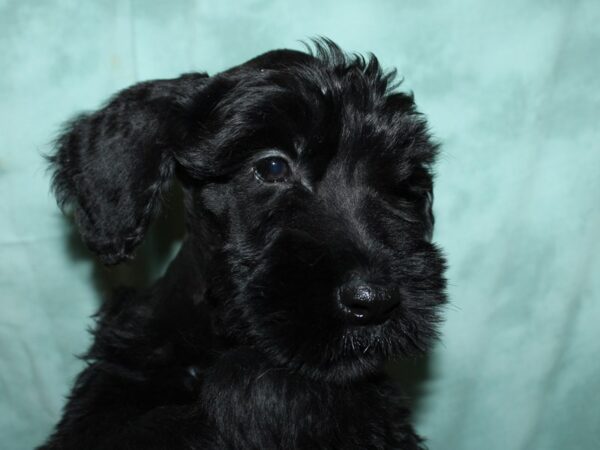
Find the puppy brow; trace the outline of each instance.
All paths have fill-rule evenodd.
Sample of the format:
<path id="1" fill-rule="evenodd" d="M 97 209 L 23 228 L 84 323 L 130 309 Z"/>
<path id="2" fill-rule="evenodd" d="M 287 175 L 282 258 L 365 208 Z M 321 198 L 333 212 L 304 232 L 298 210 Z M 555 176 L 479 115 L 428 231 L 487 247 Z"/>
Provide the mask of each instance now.
<path id="1" fill-rule="evenodd" d="M 293 159 L 292 156 L 296 156 L 296 153 L 290 155 L 291 152 L 287 149 L 283 147 L 277 147 L 269 147 L 260 149 L 253 154 L 252 159 L 255 160 L 261 159 L 266 157 L 275 156 L 282 156 L 290 158 L 288 159 Z"/>
<path id="2" fill-rule="evenodd" d="M 307 151 L 307 147 L 308 147 L 305 141 L 303 140 L 296 140 L 293 145 L 293 149 L 295 157 L 299 158 L 300 157 Z"/>

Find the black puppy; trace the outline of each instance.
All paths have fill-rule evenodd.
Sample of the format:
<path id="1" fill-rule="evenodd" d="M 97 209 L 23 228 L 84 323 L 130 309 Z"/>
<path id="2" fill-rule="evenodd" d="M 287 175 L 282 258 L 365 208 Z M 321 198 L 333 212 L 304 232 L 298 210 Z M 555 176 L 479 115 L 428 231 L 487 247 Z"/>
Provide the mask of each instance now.
<path id="1" fill-rule="evenodd" d="M 71 206 L 84 242 L 108 265 L 130 258 L 160 206 L 161 194 L 175 177 L 183 188 L 187 233 L 179 253 L 162 279 L 144 292 L 122 290 L 99 311 L 94 343 L 87 356 L 88 367 L 79 375 L 59 425 L 42 449 L 417 449 L 422 447 L 381 367 L 390 357 L 424 351 L 435 337 L 440 307 L 445 302 L 444 260 L 430 240 L 433 226 L 431 165 L 437 152 L 410 94 L 395 92 L 394 73 L 384 73 L 375 57 L 346 56 L 332 41 L 320 40 L 309 53 L 287 50 L 272 51 L 212 77 L 196 72 L 175 79 L 143 82 L 119 93 L 99 111 L 73 120 L 59 140 L 56 154 L 51 158 L 55 172 L 54 184 L 60 204 Z"/>

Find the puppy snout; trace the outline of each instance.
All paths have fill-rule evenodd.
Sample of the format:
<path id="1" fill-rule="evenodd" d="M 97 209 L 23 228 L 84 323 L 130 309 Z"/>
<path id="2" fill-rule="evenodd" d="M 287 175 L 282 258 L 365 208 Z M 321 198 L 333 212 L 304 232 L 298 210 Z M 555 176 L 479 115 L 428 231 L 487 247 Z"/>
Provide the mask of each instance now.
<path id="1" fill-rule="evenodd" d="M 341 310 L 345 318 L 349 323 L 357 325 L 370 325 L 379 324 L 385 322 L 392 312 L 399 304 L 399 299 L 385 295 L 373 286 L 361 281 L 352 281 L 341 286 L 338 291 L 338 294 Z"/>

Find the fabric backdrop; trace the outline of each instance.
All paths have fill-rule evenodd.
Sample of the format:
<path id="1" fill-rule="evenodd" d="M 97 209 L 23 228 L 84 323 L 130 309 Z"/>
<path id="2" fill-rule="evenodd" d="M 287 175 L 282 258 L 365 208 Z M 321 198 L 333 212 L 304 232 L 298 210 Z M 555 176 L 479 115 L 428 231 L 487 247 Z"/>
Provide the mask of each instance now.
<path id="1" fill-rule="evenodd" d="M 600 140 L 600 4 L 597 0 L 413 1 L 294 1 L 254 0 L 234 1 L 181 0 L 23 1 L 0 0 L 0 449 L 29 449 L 42 442 L 59 416 L 64 397 L 82 364 L 75 357 L 90 344 L 86 329 L 104 291 L 123 281 L 142 286 L 158 275 L 176 248 L 180 231 L 177 206 L 169 207 L 132 265 L 108 271 L 97 264 L 80 243 L 49 192 L 49 177 L 42 154 L 48 152 L 62 121 L 76 113 L 97 107 L 110 94 L 135 82 L 195 70 L 215 73 L 275 47 L 302 48 L 299 40 L 319 35 L 329 36 L 349 51 L 375 52 L 385 67 L 396 67 L 443 145 L 436 186 L 437 241 L 445 248 L 449 261 L 450 299 L 442 341 L 428 357 L 405 362 L 392 368 L 411 394 L 418 430 L 428 437 L 431 450 L 600 449 Z"/>

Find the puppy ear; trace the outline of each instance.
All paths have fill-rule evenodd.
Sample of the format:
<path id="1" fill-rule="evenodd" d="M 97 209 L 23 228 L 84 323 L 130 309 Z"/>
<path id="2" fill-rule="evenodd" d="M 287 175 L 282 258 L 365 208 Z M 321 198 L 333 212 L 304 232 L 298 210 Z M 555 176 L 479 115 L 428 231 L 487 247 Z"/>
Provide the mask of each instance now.
<path id="1" fill-rule="evenodd" d="M 433 203 L 434 199 L 433 188 L 433 181 L 430 167 L 423 165 L 414 170 L 413 174 L 411 175 L 409 184 L 415 206 L 423 219 L 424 231 L 425 240 L 431 242 L 435 223 L 433 211 Z"/>
<path id="2" fill-rule="evenodd" d="M 72 206 L 75 219 L 83 240 L 90 249 L 98 254 L 104 264 L 114 264 L 131 257 L 134 249 L 142 240 L 151 220 L 158 212 L 161 192 L 174 173 L 174 152 L 184 144 L 192 124 L 192 107 L 197 95 L 206 84 L 207 74 L 185 74 L 177 79 L 151 81 L 137 84 L 117 94 L 101 109 L 91 114 L 82 115 L 69 123 L 56 144 L 56 153 L 49 158 L 54 169 L 53 186 L 60 206 Z"/>
<path id="3" fill-rule="evenodd" d="M 426 231 L 425 238 L 428 242 L 431 242 L 433 235 L 434 226 L 435 222 L 435 218 L 433 212 L 433 201 L 434 197 L 433 194 L 433 190 L 429 190 L 426 194 L 424 201 L 424 211 Z"/>

